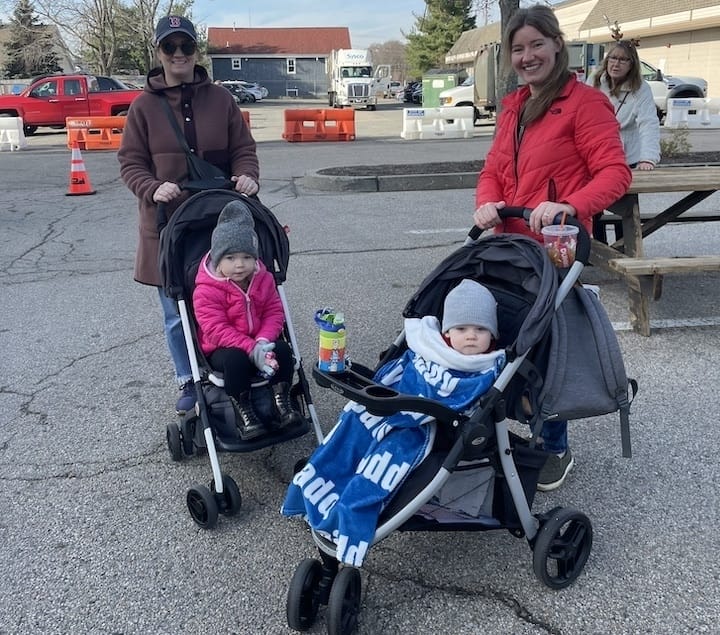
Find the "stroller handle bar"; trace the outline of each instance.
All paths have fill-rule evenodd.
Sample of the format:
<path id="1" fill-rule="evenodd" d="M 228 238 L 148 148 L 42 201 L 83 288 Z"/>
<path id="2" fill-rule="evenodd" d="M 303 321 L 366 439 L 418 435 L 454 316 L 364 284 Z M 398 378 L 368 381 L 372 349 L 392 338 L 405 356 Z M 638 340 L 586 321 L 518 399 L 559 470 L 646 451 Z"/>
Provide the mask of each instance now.
<path id="1" fill-rule="evenodd" d="M 579 231 L 575 259 L 587 265 L 589 259 L 591 244 L 590 235 L 580 221 L 575 216 L 565 215 L 565 224 L 577 227 Z M 532 208 L 522 207 L 513 207 L 509 206 L 498 210 L 498 214 L 501 219 L 510 218 L 523 218 L 528 222 Z M 477 226 L 473 226 L 468 233 L 469 240 L 476 241 L 480 236 L 483 230 Z M 553 220 L 553 224 L 562 224 L 563 213 L 558 213 Z"/>
<path id="2" fill-rule="evenodd" d="M 199 180 L 187 181 L 179 186 L 181 190 L 197 193 L 197 192 L 215 189 L 226 190 L 233 190 L 236 184 L 230 179 L 221 180 L 217 179 L 207 179 L 205 180 Z M 166 203 L 160 201 L 156 207 L 156 222 L 158 234 L 163 230 L 168 221 L 166 214 Z"/>

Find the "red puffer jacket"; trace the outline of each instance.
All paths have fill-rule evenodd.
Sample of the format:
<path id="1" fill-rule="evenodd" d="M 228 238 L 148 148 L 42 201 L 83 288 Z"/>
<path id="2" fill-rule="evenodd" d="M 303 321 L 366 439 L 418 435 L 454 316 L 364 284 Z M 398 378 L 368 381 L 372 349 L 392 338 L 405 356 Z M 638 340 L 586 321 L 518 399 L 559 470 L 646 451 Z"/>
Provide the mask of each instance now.
<path id="1" fill-rule="evenodd" d="M 524 86 L 503 99 L 503 109 L 499 117 L 495 139 L 480 173 L 476 190 L 476 206 L 491 202 L 505 201 L 508 206 L 535 207 L 543 201 L 570 203 L 577 211 L 577 216 L 590 232 L 593 215 L 600 212 L 625 194 L 632 180 L 632 174 L 627 165 L 617 122 L 609 100 L 598 90 L 578 82 L 573 76 L 545 115 L 527 126 L 519 142 L 517 135 L 519 116 L 523 105 L 530 95 L 529 87 Z M 519 219 L 509 219 L 495 228 L 496 232 L 522 233 L 539 240 L 540 236 L 531 232 L 525 222 Z"/>
<path id="2" fill-rule="evenodd" d="M 245 293 L 234 281 L 216 275 L 209 264 L 209 255 L 205 255 L 201 261 L 196 278 L 196 285 L 193 295 L 193 308 L 198 326 L 198 341 L 203 354 L 208 355 L 220 348 L 238 348 L 250 354 L 259 338 L 274 342 L 279 338 L 284 322 L 284 314 L 281 300 L 275 286 L 273 276 L 259 259 L 257 263 L 257 269 Z"/>

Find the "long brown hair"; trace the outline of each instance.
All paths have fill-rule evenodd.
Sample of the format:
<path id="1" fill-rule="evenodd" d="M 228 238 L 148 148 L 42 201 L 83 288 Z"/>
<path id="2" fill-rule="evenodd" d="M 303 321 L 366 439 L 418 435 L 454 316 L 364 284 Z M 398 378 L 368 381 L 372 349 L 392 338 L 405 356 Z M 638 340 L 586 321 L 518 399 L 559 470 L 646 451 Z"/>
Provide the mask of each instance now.
<path id="1" fill-rule="evenodd" d="M 593 84 L 596 87 L 600 87 L 602 77 L 605 76 L 609 86 L 611 95 L 617 97 L 619 93 L 621 86 L 625 86 L 632 92 L 636 92 L 641 86 L 643 81 L 639 57 L 635 46 L 629 40 L 621 40 L 614 43 L 603 60 L 599 71 L 594 75 Z M 617 55 L 620 53 L 624 54 L 630 61 L 630 65 L 627 73 L 622 81 L 617 83 L 607 74 L 607 69 L 610 55 Z"/>
<path id="2" fill-rule="evenodd" d="M 543 5 L 535 5 L 528 8 L 518 10 L 511 18 L 502 37 L 501 50 L 501 62 L 506 70 L 511 69 L 511 51 L 513 39 L 517 31 L 525 26 L 532 26 L 545 37 L 552 39 L 560 44 L 560 49 L 556 55 L 555 64 L 546 82 L 538 91 L 534 98 L 526 102 L 521 122 L 525 125 L 543 116 L 550 107 L 552 103 L 561 93 L 571 75 L 568 69 L 569 63 L 569 55 L 559 23 L 552 9 Z"/>

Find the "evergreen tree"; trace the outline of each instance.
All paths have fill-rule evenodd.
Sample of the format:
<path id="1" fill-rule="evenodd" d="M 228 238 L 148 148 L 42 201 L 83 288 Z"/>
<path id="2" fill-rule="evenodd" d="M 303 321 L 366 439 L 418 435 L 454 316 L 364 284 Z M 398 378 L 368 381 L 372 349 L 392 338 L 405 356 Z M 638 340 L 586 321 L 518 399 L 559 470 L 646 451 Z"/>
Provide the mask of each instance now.
<path id="1" fill-rule="evenodd" d="M 408 41 L 407 48 L 407 56 L 411 74 L 419 75 L 432 68 L 444 66 L 444 58 L 446 54 L 459 38 L 462 33 L 475 27 L 475 15 L 471 13 L 473 9 L 474 0 L 426 0 L 426 8 L 423 16 L 416 16 L 416 21 L 412 33 L 404 34 Z"/>
<path id="2" fill-rule="evenodd" d="M 10 31 L 8 40 L 5 45 L 7 57 L 5 68 L 5 75 L 10 78 L 23 78 L 46 73 L 53 73 L 61 70 L 58 55 L 55 48 L 57 29 L 40 23 L 34 15 L 34 7 L 31 0 L 18 0 L 9 27 Z"/>

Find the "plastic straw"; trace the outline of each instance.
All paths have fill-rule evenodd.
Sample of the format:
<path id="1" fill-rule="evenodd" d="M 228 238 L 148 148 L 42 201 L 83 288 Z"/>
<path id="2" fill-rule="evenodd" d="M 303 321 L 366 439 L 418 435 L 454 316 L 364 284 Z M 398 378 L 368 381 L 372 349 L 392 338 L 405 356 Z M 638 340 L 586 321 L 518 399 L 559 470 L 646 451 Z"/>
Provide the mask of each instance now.
<path id="1" fill-rule="evenodd" d="M 566 221 L 567 213 L 568 212 L 564 211 L 561 218 L 561 222 L 559 226 L 561 230 L 563 229 Z M 561 241 L 561 235 L 557 235 L 556 245 L 559 252 Z"/>

